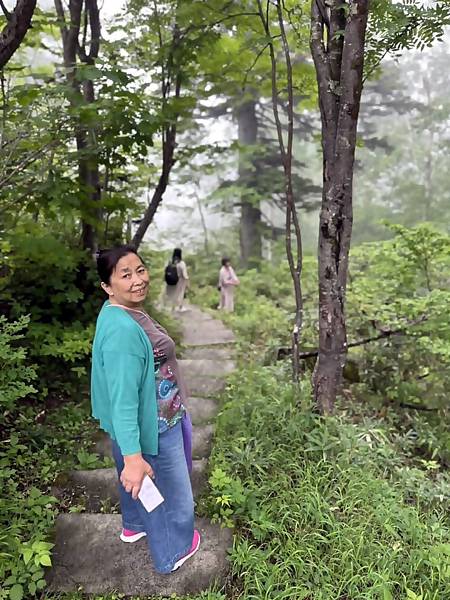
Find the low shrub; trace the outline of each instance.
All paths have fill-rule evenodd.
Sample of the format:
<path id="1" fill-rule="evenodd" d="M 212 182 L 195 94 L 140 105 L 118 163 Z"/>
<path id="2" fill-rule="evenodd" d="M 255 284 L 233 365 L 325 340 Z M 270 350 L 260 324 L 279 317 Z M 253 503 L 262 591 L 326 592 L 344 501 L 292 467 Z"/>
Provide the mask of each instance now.
<path id="1" fill-rule="evenodd" d="M 27 353 L 25 348 L 17 344 L 18 340 L 24 340 L 26 327 L 29 323 L 29 318 L 25 316 L 21 317 L 17 321 L 9 322 L 4 316 L 0 316 L 0 408 L 2 411 L 12 410 L 15 406 L 18 400 L 22 399 L 36 391 L 33 382 L 37 379 L 36 370 L 34 365 L 27 361 Z"/>

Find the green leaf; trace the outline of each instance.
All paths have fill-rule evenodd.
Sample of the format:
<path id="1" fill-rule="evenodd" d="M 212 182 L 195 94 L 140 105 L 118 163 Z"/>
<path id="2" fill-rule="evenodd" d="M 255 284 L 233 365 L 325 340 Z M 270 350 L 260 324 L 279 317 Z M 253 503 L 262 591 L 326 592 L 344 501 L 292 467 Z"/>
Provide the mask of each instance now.
<path id="1" fill-rule="evenodd" d="M 9 594 L 11 600 L 22 600 L 24 593 L 23 586 L 19 584 L 16 584 L 10 589 Z"/>
<path id="2" fill-rule="evenodd" d="M 41 541 L 40 541 L 33 544 L 33 549 L 35 549 L 38 553 L 50 550 L 53 546 L 53 544 L 47 542 Z"/>
<path id="3" fill-rule="evenodd" d="M 34 553 L 32 549 L 30 548 L 26 548 L 22 551 L 24 563 L 27 565 L 30 561 Z"/>
<path id="4" fill-rule="evenodd" d="M 18 103 L 22 106 L 27 106 L 31 104 L 39 95 L 39 90 L 35 88 L 32 88 L 24 90 L 18 94 L 17 99 Z"/>
<path id="5" fill-rule="evenodd" d="M 52 565 L 50 556 L 46 554 L 46 555 L 39 556 L 39 561 L 41 565 L 50 567 Z"/>

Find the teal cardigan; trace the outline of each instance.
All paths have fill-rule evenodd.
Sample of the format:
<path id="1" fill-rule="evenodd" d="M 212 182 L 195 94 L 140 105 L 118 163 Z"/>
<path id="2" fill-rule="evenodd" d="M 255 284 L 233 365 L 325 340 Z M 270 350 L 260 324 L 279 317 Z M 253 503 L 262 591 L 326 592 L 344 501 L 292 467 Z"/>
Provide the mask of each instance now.
<path id="1" fill-rule="evenodd" d="M 139 325 L 125 310 L 106 301 L 98 315 L 92 353 L 91 392 L 92 415 L 100 421 L 100 427 L 110 434 L 111 438 L 117 442 L 123 455 L 142 453 L 156 455 L 158 451 L 158 413 L 156 397 L 153 350 L 147 335 Z"/>

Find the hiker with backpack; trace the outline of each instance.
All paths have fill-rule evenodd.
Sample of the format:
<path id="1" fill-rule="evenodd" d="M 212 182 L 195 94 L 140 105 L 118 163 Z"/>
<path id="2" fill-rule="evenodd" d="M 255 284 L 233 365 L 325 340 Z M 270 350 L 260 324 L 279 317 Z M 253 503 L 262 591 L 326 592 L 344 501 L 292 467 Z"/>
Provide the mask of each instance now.
<path id="1" fill-rule="evenodd" d="M 168 264 L 165 269 L 164 277 L 166 284 L 165 296 L 167 304 L 171 306 L 173 310 L 178 310 L 181 312 L 188 310 L 183 306 L 185 293 L 188 286 L 189 278 L 186 265 L 182 258 L 182 250 L 179 248 L 175 248 L 171 260 Z"/>

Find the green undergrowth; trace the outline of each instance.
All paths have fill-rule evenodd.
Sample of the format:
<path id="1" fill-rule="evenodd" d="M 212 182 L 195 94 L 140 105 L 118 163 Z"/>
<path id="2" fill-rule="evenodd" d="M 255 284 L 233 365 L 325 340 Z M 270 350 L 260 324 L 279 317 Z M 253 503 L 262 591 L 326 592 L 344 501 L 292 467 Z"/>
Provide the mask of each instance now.
<path id="1" fill-rule="evenodd" d="M 126 596 L 125 594 L 117 593 L 113 593 L 102 595 L 92 595 L 86 596 L 81 590 L 77 593 L 51 594 L 51 600 L 84 600 L 88 597 L 92 600 L 122 600 L 126 598 L 128 600 L 141 600 L 145 597 L 145 600 L 161 600 L 161 596 Z M 227 596 L 223 592 L 212 590 L 207 590 L 197 595 L 190 595 L 181 597 L 174 594 L 168 597 L 173 600 L 227 600 Z M 50 596 L 46 596 L 46 598 L 50 598 Z"/>
<path id="2" fill-rule="evenodd" d="M 233 583 L 231 597 L 250 599 L 379 600 L 405 599 L 440 600 L 448 597 L 450 581 L 450 533 L 448 516 L 449 480 L 415 460 L 414 448 L 383 421 L 363 416 L 350 418 L 344 410 L 339 417 L 325 419 L 310 411 L 308 385 L 294 391 L 283 368 L 249 367 L 231 378 L 224 408 L 218 419 L 210 482 L 212 490 L 207 506 L 215 519 L 236 528 L 235 542 L 231 554 Z M 419 470 L 422 474 L 422 485 L 416 485 Z"/>
<path id="3" fill-rule="evenodd" d="M 44 568 L 51 565 L 52 535 L 53 524 L 58 512 L 77 508 L 69 505 L 63 506 L 52 493 L 52 486 L 58 474 L 68 469 L 106 466 L 91 450 L 92 440 L 97 427 L 89 417 L 88 401 L 66 403 L 57 409 L 22 405 L 20 412 L 5 413 L 2 422 L 2 438 L 0 442 L 0 487 L 2 491 L 0 502 L 0 580 L 2 584 L 0 591 L 0 599 L 20 600 L 24 598 L 40 597 L 45 586 Z"/>
<path id="4" fill-rule="evenodd" d="M 435 233 L 427 230 L 402 234 L 400 241 L 362 247 L 354 253 L 349 291 L 349 336 L 353 339 L 374 335 L 379 327 L 393 327 L 418 319 L 404 335 L 365 346 L 352 355 L 357 377 L 345 383 L 345 394 L 336 407 L 336 416 L 324 419 L 311 410 L 309 382 L 311 365 L 307 364 L 300 388 L 291 386 L 289 360 L 277 361 L 280 349 L 289 347 L 289 330 L 293 315 L 292 289 L 285 261 L 262 264 L 259 271 L 242 272 L 235 313 L 218 315 L 237 333 L 238 371 L 229 378 L 217 427 L 208 488 L 198 507 L 202 513 L 235 530 L 231 558 L 231 573 L 224 590 L 210 590 L 186 600 L 288 599 L 323 600 L 446 600 L 450 598 L 449 473 L 450 442 L 445 401 L 448 357 L 448 283 L 440 254 Z M 52 526 L 58 511 L 80 511 L 84 508 L 52 496 L 52 482 L 65 469 L 103 466 L 91 449 L 98 426 L 89 419 L 89 408 L 80 391 L 72 388 L 73 403 L 56 398 L 51 405 L 32 391 L 43 387 L 14 330 L 0 334 L 0 357 L 13 377 L 0 377 L 6 410 L 0 452 L 1 521 L 0 548 L 0 600 L 36 597 L 78 600 L 82 593 L 49 596 L 43 587 L 43 568 L 51 561 Z M 214 313 L 218 302 L 216 265 L 201 257 L 191 257 L 189 300 Z M 316 268 L 313 258 L 305 258 L 305 313 L 304 346 L 316 346 Z M 155 300 L 163 258 L 154 263 L 151 258 Z M 427 258 L 426 266 L 418 273 L 417 249 Z M 179 343 L 179 336 L 169 316 L 162 318 Z M 95 598 L 116 600 L 124 596 L 114 594 Z M 421 411 L 405 407 L 406 402 L 426 409 Z M 85 389 L 85 379 L 80 377 L 79 389 Z"/>

